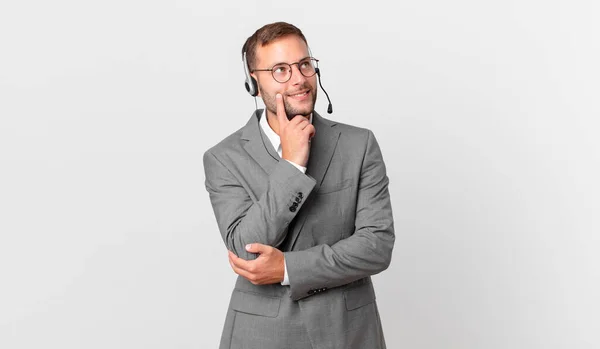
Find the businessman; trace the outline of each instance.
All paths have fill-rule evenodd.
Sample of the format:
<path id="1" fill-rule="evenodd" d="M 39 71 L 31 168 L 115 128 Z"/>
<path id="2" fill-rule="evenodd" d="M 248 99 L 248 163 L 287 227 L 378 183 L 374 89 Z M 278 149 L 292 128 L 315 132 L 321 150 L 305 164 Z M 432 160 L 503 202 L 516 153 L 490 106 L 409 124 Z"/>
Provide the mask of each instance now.
<path id="1" fill-rule="evenodd" d="M 232 269 L 239 275 L 232 293 L 220 343 L 220 349 L 380 349 L 386 347 L 371 276 L 385 270 L 390 264 L 395 237 L 386 170 L 378 143 L 371 131 L 323 118 L 314 109 L 317 94 L 318 60 L 311 56 L 307 41 L 300 29 L 288 23 L 278 22 L 263 26 L 247 39 L 242 49 L 247 91 L 253 96 L 262 98 L 266 108 L 254 111 L 246 125 L 204 153 L 205 181 L 220 232 L 227 248 Z"/>

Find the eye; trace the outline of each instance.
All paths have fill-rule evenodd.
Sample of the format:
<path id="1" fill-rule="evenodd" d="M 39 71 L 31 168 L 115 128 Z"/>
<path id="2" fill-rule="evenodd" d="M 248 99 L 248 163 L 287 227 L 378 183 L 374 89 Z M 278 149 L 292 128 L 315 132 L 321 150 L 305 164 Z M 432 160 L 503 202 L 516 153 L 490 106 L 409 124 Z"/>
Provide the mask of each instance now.
<path id="1" fill-rule="evenodd" d="M 301 70 L 302 69 L 312 68 L 312 65 L 310 60 L 306 60 L 308 61 L 304 61 L 300 63 Z"/>
<path id="2" fill-rule="evenodd" d="M 273 72 L 277 74 L 283 74 L 287 72 L 288 68 L 288 67 L 283 65 L 279 65 L 274 67 L 273 68 Z"/>

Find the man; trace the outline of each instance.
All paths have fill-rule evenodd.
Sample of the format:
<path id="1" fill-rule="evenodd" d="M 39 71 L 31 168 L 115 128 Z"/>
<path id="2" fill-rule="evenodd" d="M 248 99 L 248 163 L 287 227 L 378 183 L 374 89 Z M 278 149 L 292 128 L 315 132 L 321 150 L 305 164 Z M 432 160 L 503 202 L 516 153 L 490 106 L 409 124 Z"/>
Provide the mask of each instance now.
<path id="1" fill-rule="evenodd" d="M 386 170 L 378 144 L 371 131 L 325 119 L 315 112 L 318 69 L 302 32 L 293 25 L 280 22 L 260 27 L 244 44 L 242 54 L 245 63 L 248 92 L 262 98 L 267 110 L 256 110 L 246 125 L 204 153 L 206 185 L 221 234 L 229 252 L 229 261 L 238 278 L 232 294 L 219 348 L 283 349 L 354 349 L 373 349 L 386 348 L 370 276 L 385 270 L 390 262 L 395 238 Z"/>

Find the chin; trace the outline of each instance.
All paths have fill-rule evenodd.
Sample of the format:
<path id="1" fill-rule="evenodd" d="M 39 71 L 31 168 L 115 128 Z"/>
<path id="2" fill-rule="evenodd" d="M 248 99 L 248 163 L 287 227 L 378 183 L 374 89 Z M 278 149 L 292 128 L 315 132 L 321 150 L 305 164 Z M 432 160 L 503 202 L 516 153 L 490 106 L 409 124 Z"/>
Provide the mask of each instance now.
<path id="1" fill-rule="evenodd" d="M 302 115 L 307 116 L 311 114 L 314 110 L 315 103 L 309 103 L 305 104 L 301 104 L 296 106 L 291 104 L 288 115 L 292 114 L 293 115 Z"/>
<path id="2" fill-rule="evenodd" d="M 308 117 L 314 110 L 314 108 L 294 108 L 287 112 L 288 117 L 292 117 L 292 118 L 297 115 L 302 115 Z"/>

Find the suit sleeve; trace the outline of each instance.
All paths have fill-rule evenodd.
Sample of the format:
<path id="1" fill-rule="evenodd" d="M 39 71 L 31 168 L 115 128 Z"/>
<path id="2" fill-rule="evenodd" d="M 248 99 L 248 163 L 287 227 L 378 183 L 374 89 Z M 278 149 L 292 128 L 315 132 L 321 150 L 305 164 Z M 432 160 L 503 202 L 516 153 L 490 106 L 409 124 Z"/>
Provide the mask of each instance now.
<path id="1" fill-rule="evenodd" d="M 252 194 L 244 186 L 243 175 L 229 170 L 224 161 L 208 150 L 203 157 L 205 176 L 205 185 L 208 192 L 220 232 L 227 248 L 238 256 L 247 260 L 257 258 L 256 254 L 245 251 L 245 245 L 249 243 L 259 243 L 277 247 L 284 241 L 289 223 L 294 217 L 315 185 L 315 180 L 311 177 L 304 174 L 287 161 L 279 161 L 269 176 L 265 175 L 265 180 L 268 184 L 266 191 L 258 198 L 254 198 Z"/>
<path id="2" fill-rule="evenodd" d="M 381 152 L 374 135 L 369 130 L 366 147 L 362 162 L 357 201 L 355 228 L 354 234 L 330 246 L 325 244 L 315 246 L 304 251 L 293 251 L 284 253 L 289 275 L 292 299 L 297 300 L 311 295 L 319 290 L 340 286 L 365 277 L 376 274 L 386 269 L 390 265 L 395 237 L 391 204 L 388 188 L 389 181 Z"/>

